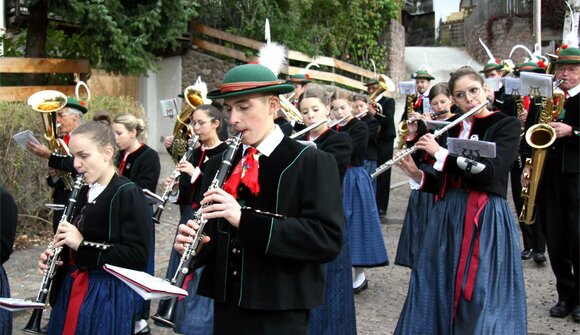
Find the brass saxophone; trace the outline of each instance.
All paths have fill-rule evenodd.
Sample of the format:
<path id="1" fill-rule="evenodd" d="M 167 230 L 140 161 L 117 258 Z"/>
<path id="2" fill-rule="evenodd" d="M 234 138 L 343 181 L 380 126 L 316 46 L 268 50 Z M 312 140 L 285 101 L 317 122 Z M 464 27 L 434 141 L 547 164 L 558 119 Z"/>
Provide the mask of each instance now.
<path id="1" fill-rule="evenodd" d="M 522 187 L 521 196 L 523 200 L 523 205 L 522 210 L 519 216 L 519 220 L 527 224 L 532 224 L 535 220 L 536 201 L 537 192 L 541 179 L 545 161 L 547 150 L 556 140 L 556 132 L 548 123 L 555 119 L 561 111 L 565 102 L 565 95 L 560 91 L 555 91 L 553 96 L 543 100 L 542 105 L 542 110 L 538 119 L 538 123 L 530 127 L 525 134 L 526 141 L 533 149 L 531 158 L 527 158 L 524 166 L 529 168 L 532 172 L 523 174 L 523 180 L 528 180 L 528 186 Z"/>
<path id="2" fill-rule="evenodd" d="M 523 98 L 520 94 L 515 97 L 516 103 L 516 114 L 519 120 L 521 125 L 520 130 L 520 140 L 524 137 L 525 133 L 525 121 L 522 121 L 520 117 L 522 115 L 527 112 L 526 111 L 523 102 Z"/>
<path id="3" fill-rule="evenodd" d="M 397 148 L 402 149 L 405 145 L 406 141 L 405 140 L 409 132 L 407 122 L 409 120 L 410 116 L 414 111 L 413 106 L 413 102 L 416 96 L 415 94 L 410 94 L 406 96 L 406 105 L 407 107 L 405 112 L 407 116 L 406 120 L 401 121 L 397 126 L 397 130 L 399 135 L 399 139 Z"/>

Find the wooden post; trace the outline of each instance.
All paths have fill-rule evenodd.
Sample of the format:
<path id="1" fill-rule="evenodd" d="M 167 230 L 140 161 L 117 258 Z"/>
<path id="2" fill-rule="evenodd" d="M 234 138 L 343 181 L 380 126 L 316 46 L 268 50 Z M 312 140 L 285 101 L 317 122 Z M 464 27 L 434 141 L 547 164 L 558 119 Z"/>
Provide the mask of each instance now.
<path id="1" fill-rule="evenodd" d="M 533 22 L 534 24 L 534 43 L 541 46 L 542 45 L 541 32 L 541 0 L 534 0 Z"/>

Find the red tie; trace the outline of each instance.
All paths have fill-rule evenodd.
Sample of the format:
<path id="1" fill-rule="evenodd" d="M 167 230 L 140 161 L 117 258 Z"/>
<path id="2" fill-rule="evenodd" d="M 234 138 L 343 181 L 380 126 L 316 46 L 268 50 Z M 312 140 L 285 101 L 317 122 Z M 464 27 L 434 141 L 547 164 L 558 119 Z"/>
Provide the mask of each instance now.
<path id="1" fill-rule="evenodd" d="M 529 111 L 530 102 L 531 102 L 530 96 L 524 96 L 523 101 L 523 105 L 526 111 Z"/>
<path id="2" fill-rule="evenodd" d="M 417 101 L 414 103 L 413 108 L 414 110 L 418 109 L 422 107 L 423 97 L 424 96 L 418 96 Z"/>
<path id="3" fill-rule="evenodd" d="M 235 198 L 237 198 L 237 192 L 240 182 L 247 186 L 254 195 L 258 195 L 260 191 L 258 176 L 259 163 L 256 156 L 258 152 L 256 148 L 250 147 L 246 150 L 246 156 L 244 156 L 236 166 L 232 174 L 228 179 L 223 186 L 224 190 L 229 193 Z"/>

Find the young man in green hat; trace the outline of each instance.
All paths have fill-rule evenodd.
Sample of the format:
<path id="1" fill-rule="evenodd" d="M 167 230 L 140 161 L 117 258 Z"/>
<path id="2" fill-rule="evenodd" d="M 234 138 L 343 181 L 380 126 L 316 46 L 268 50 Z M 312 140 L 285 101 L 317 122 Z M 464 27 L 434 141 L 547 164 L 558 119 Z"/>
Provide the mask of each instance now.
<path id="1" fill-rule="evenodd" d="M 308 83 L 310 83 L 310 77 L 306 74 L 296 74 L 294 75 L 290 75 L 289 80 L 294 87 L 294 89 L 293 93 L 294 93 L 292 102 L 296 106 L 294 107 L 298 107 L 298 102 L 301 96 L 306 90 Z"/>
<path id="2" fill-rule="evenodd" d="M 560 88 L 565 92 L 566 100 L 563 109 L 555 119 L 548 124 L 555 129 L 556 140 L 552 146 L 546 149 L 547 153 L 544 164 L 544 169 L 537 193 L 537 214 L 543 225 L 551 266 L 556 278 L 556 287 L 558 294 L 558 303 L 549 310 L 551 316 L 563 318 L 570 314 L 575 322 L 580 322 L 580 269 L 579 265 L 580 253 L 580 236 L 579 193 L 580 159 L 580 50 L 576 46 L 560 50 L 556 64 L 556 80 L 562 80 Z M 529 113 L 527 126 L 537 123 L 538 115 Z M 525 158 L 530 157 L 532 152 L 527 143 L 523 142 L 524 146 L 528 147 L 528 154 Z M 523 174 L 530 173 L 530 169 L 525 169 Z"/>
<path id="3" fill-rule="evenodd" d="M 53 152 L 47 147 L 41 143 L 28 142 L 27 145 L 29 151 L 38 156 L 48 160 L 49 174 L 47 177 L 47 182 L 50 187 L 54 188 L 52 199 L 53 203 L 64 205 L 68 202 L 69 195 L 71 190 L 67 190 L 63 181 L 58 175 L 58 171 L 68 172 L 76 176 L 76 170 L 73 165 L 73 158 L 70 154 L 62 152 L 59 153 Z M 82 122 L 82 117 L 88 110 L 85 103 L 75 98 L 69 97 L 65 106 L 56 112 L 56 121 L 59 126 L 59 133 L 63 135 L 63 138 L 58 140 L 64 142 L 68 147 L 68 142 L 71 132 L 79 126 Z M 53 230 L 55 232 L 63 212 L 61 211 L 53 211 Z"/>
<path id="4" fill-rule="evenodd" d="M 493 62 L 489 62 L 484 65 L 484 66 L 480 73 L 483 73 L 485 78 L 501 78 L 502 76 L 502 70 L 504 66 L 500 64 Z"/>
<path id="5" fill-rule="evenodd" d="M 423 114 L 424 108 L 428 108 L 429 106 L 428 98 L 431 81 L 435 79 L 426 69 L 420 69 L 411 76 L 412 79 L 415 79 L 415 87 L 416 91 L 415 96 L 410 106 L 406 102 L 404 110 L 400 122 L 406 121 L 409 116 L 407 112 L 412 109 L 414 113 Z"/>
<path id="6" fill-rule="evenodd" d="M 334 158 L 329 154 L 301 144 L 284 136 L 272 118 L 280 107 L 278 95 L 293 91 L 293 86 L 280 80 L 267 68 L 258 64 L 236 66 L 225 75 L 221 88 L 208 94 L 210 99 L 224 99 L 224 109 L 230 124 L 237 133 L 243 133 L 243 145 L 236 153 L 229 174 L 223 187 L 206 191 L 200 204 L 212 204 L 202 209 L 203 216 L 209 220 L 205 232 L 209 237 L 204 239 L 197 266 L 206 265 L 197 293 L 214 299 L 214 334 L 308 334 L 309 310 L 323 303 L 324 283 L 322 264 L 333 260 L 341 249 L 344 223 L 338 167 Z M 192 242 L 191 236 L 196 234 L 197 227 L 191 219 L 187 225 L 181 225 L 174 247 L 181 254 L 184 250 L 184 245 Z M 201 189 L 207 189 L 223 158 L 214 156 L 207 164 Z"/>

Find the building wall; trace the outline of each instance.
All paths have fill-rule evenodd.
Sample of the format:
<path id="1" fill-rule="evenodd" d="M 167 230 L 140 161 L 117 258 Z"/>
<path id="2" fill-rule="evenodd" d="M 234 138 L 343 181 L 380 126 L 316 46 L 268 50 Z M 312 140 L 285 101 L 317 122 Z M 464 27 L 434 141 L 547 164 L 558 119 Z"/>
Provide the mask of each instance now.
<path id="1" fill-rule="evenodd" d="M 388 72 L 386 75 L 396 83 L 402 80 L 406 76 L 404 55 L 406 39 L 405 36 L 405 29 L 401 23 L 394 19 L 392 19 L 386 32 L 381 39 L 381 43 L 388 45 L 385 56 L 387 64 Z"/>

